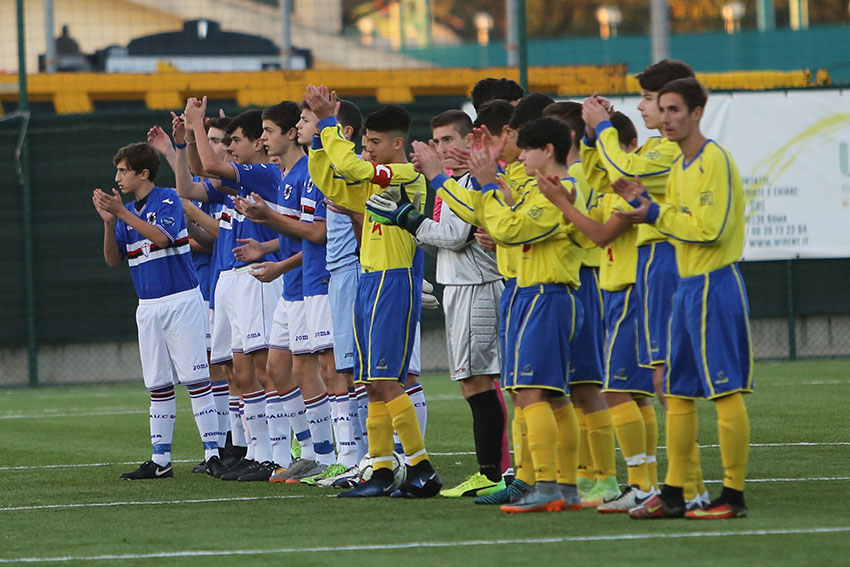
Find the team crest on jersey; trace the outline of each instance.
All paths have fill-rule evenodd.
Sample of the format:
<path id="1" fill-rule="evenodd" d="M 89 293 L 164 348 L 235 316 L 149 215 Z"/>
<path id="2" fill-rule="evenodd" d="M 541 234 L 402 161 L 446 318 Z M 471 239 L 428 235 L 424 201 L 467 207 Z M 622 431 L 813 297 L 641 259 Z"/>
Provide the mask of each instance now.
<path id="1" fill-rule="evenodd" d="M 311 193 L 313 188 L 314 188 L 314 185 L 312 181 L 308 181 L 306 185 L 306 193 Z"/>
<path id="2" fill-rule="evenodd" d="M 162 226 L 167 227 L 169 228 L 174 226 L 176 223 L 175 219 L 172 217 L 166 217 L 161 220 L 161 222 Z"/>
<path id="3" fill-rule="evenodd" d="M 713 191 L 705 191 L 700 193 L 699 197 L 700 199 L 700 205 L 705 206 L 711 206 L 714 204 L 713 197 Z"/>
<path id="4" fill-rule="evenodd" d="M 656 160 L 660 158 L 661 157 L 661 153 L 657 150 L 653 149 L 646 153 L 644 157 L 649 160 Z"/>
<path id="5" fill-rule="evenodd" d="M 284 188 L 284 194 L 283 192 L 284 199 L 289 199 L 293 188 L 291 184 L 286 184 Z"/>
<path id="6" fill-rule="evenodd" d="M 528 216 L 535 220 L 537 220 L 541 217 L 543 213 L 543 209 L 539 207 L 535 206 L 534 206 L 530 208 L 528 212 Z"/>
<path id="7" fill-rule="evenodd" d="M 151 243 L 149 242 L 144 242 L 142 245 L 141 250 L 143 254 L 145 257 L 149 257 L 151 250 Z"/>
<path id="8" fill-rule="evenodd" d="M 156 211 L 151 211 L 146 214 L 146 221 L 150 224 L 156 224 L 157 218 Z"/>

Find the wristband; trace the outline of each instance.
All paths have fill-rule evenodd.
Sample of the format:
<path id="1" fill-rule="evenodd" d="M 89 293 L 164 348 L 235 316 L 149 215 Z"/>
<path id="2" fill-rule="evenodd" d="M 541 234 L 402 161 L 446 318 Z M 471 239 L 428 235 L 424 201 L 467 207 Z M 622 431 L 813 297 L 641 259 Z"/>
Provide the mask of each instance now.
<path id="1" fill-rule="evenodd" d="M 184 142 L 183 144 L 175 143 L 174 145 L 176 149 L 183 149 L 187 147 L 187 143 Z"/>

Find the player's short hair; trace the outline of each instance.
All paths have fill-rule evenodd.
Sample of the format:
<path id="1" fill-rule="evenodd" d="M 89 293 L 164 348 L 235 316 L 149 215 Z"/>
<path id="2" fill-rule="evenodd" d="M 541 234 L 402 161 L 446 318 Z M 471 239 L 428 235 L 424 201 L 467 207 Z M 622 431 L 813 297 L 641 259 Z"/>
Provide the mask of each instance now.
<path id="1" fill-rule="evenodd" d="M 389 104 L 382 107 L 370 115 L 365 121 L 364 127 L 375 132 L 394 134 L 392 133 L 397 133 L 406 140 L 408 138 L 411 121 L 410 114 L 401 106 Z"/>
<path id="2" fill-rule="evenodd" d="M 347 100 L 339 99 L 340 107 L 337 116 L 339 122 L 343 127 L 348 126 L 352 127 L 353 131 L 352 137 L 356 138 L 362 133 L 363 127 L 363 117 L 359 108 L 353 103 Z"/>
<path id="3" fill-rule="evenodd" d="M 611 116 L 610 120 L 614 128 L 617 130 L 619 143 L 625 146 L 631 145 L 637 138 L 637 131 L 633 122 L 624 114 L 618 111 L 617 111 Z"/>
<path id="4" fill-rule="evenodd" d="M 526 124 L 542 116 L 543 109 L 554 102 L 552 98 L 542 93 L 534 92 L 527 95 L 522 98 L 515 108 L 514 112 L 509 124 L 510 128 L 515 130 L 519 130 Z"/>
<path id="5" fill-rule="evenodd" d="M 221 130 L 224 132 L 224 136 L 222 138 L 222 142 L 225 146 L 229 146 L 231 141 L 231 137 L 227 130 L 229 126 L 232 121 L 231 117 L 223 116 L 225 117 L 215 117 L 211 118 L 208 122 L 209 128 L 216 128 Z"/>
<path id="6" fill-rule="evenodd" d="M 523 126 L 519 131 L 517 138 L 517 147 L 524 149 L 544 149 L 546 145 L 552 143 L 554 150 L 554 157 L 559 164 L 565 164 L 571 146 L 570 131 L 568 126 L 563 122 L 554 118 L 545 117 L 532 120 Z"/>
<path id="7" fill-rule="evenodd" d="M 574 101 L 557 101 L 545 107 L 541 116 L 558 119 L 565 123 L 575 134 L 577 140 L 584 134 L 585 124 L 582 118 L 582 104 Z"/>
<path id="8" fill-rule="evenodd" d="M 667 93 L 676 93 L 681 95 L 689 111 L 693 111 L 696 107 L 705 107 L 708 97 L 707 91 L 697 79 L 692 77 L 674 80 L 668 83 L 661 89 L 658 96 L 660 100 L 661 95 Z"/>
<path id="9" fill-rule="evenodd" d="M 454 126 L 458 133 L 462 136 L 466 136 L 472 132 L 473 128 L 473 123 L 468 114 L 460 110 L 452 109 L 441 113 L 431 119 L 430 123 L 430 127 L 432 131 L 437 128 L 447 126 Z"/>
<path id="10" fill-rule="evenodd" d="M 497 99 L 484 103 L 481 107 L 474 122 L 474 127 L 479 127 L 486 126 L 491 133 L 495 135 L 499 135 L 504 127 L 509 124 L 515 108 L 508 101 Z"/>
<path id="11" fill-rule="evenodd" d="M 473 106 L 477 113 L 485 103 L 494 100 L 503 100 L 511 102 L 521 99 L 525 93 L 522 87 L 514 81 L 506 78 L 495 78 L 489 77 L 478 81 L 474 86 L 470 94 Z"/>
<path id="12" fill-rule="evenodd" d="M 158 152 L 149 144 L 145 142 L 138 142 L 121 147 L 112 159 L 115 166 L 125 159 L 129 169 L 137 173 L 141 173 L 146 168 L 149 172 L 148 181 L 154 181 L 158 172 L 160 161 Z"/>
<path id="13" fill-rule="evenodd" d="M 635 76 L 642 89 L 649 91 L 659 91 L 669 82 L 680 78 L 695 77 L 695 74 L 691 66 L 679 60 L 665 59 L 646 67 L 641 73 Z"/>
<path id="14" fill-rule="evenodd" d="M 262 120 L 268 120 L 279 126 L 284 133 L 296 127 L 301 117 L 301 106 L 297 103 L 293 101 L 284 101 L 267 107 L 262 112 Z"/>
<path id="15" fill-rule="evenodd" d="M 251 141 L 259 139 L 262 134 L 262 127 L 263 111 L 258 109 L 251 109 L 243 112 L 233 118 L 227 127 L 226 134 L 231 135 L 235 132 L 237 128 L 241 128 L 246 137 Z"/>

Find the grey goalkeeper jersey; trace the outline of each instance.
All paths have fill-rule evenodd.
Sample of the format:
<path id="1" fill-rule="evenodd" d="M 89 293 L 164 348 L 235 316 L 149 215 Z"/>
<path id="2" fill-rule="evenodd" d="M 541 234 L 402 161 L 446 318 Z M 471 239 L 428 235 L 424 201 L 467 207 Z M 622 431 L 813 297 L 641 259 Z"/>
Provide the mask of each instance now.
<path id="1" fill-rule="evenodd" d="M 420 246 L 431 252 L 436 247 L 436 281 L 443 285 L 471 285 L 487 283 L 503 279 L 497 268 L 496 254 L 485 250 L 477 243 L 472 235 L 476 228 L 460 219 L 445 203 L 440 202 L 439 221 L 425 219 L 416 232 L 415 239 Z M 471 187 L 468 173 L 458 179 L 459 184 L 465 187 Z"/>

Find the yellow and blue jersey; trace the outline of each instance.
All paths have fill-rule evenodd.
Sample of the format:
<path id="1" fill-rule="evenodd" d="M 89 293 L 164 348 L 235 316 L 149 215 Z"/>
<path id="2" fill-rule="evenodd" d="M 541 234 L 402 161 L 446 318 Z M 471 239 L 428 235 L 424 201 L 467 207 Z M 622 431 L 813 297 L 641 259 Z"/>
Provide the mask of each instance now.
<path id="1" fill-rule="evenodd" d="M 600 249 L 600 279 L 599 288 L 605 291 L 616 291 L 621 290 L 635 283 L 636 277 L 638 254 L 636 243 L 638 232 L 637 226 L 633 226 L 628 229 L 603 249 Z M 590 218 L 602 224 L 606 223 L 617 211 L 631 209 L 630 205 L 617 195 L 612 193 L 601 195 L 595 207 L 587 212 Z"/>
<path id="2" fill-rule="evenodd" d="M 358 212 L 364 212 L 366 200 L 372 195 L 381 193 L 387 186 L 395 186 L 406 192 L 412 202 L 417 191 L 424 196 L 426 189 L 425 178 L 408 163 L 382 165 L 360 160 L 354 152 L 354 144 L 345 138 L 335 116 L 320 120 L 321 142 L 325 153 L 332 165 L 336 174 L 347 181 L 346 185 L 329 184 L 326 196 L 339 205 Z M 365 271 L 381 271 L 399 268 L 410 268 L 417 248 L 412 235 L 401 227 L 385 226 L 366 218 L 363 224 L 361 243 L 361 265 Z M 424 211 L 424 200 L 419 211 Z"/>
<path id="3" fill-rule="evenodd" d="M 569 166 L 569 175 L 576 180 L 579 189 L 585 197 L 585 206 L 588 211 L 595 207 L 602 194 L 594 190 L 587 180 L 582 163 L 578 161 Z M 588 239 L 583 239 L 579 241 L 585 248 L 585 252 L 582 264 L 584 266 L 598 268 L 600 265 L 600 253 L 599 249 L 593 242 Z"/>
<path id="4" fill-rule="evenodd" d="M 684 278 L 705 274 L 732 264 L 739 259 L 743 251 L 745 235 L 745 214 L 742 181 L 737 166 L 728 151 L 712 140 L 707 140 L 695 157 L 688 163 L 682 155 L 674 164 L 668 182 L 667 203 L 653 202 L 647 215 L 647 222 L 651 223 L 664 235 L 669 237 L 675 248 L 679 275 Z"/>

